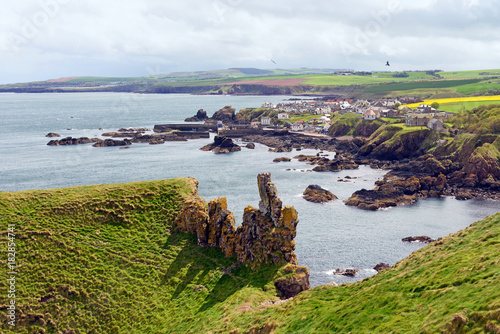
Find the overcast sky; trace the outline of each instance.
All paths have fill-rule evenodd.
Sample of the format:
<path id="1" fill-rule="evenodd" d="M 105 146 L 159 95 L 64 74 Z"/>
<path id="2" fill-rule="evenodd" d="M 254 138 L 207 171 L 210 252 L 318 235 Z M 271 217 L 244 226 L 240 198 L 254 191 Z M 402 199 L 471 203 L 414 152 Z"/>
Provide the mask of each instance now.
<path id="1" fill-rule="evenodd" d="M 3 2 L 0 8 L 0 83 L 22 82 L 72 76 L 140 76 L 178 71 L 208 70 L 235 67 L 280 68 L 312 67 L 321 68 L 349 68 L 357 70 L 386 70 L 385 61 L 390 60 L 392 70 L 444 69 L 448 70 L 487 69 L 500 68 L 500 7 L 497 0 L 421 0 L 417 1 L 389 0 L 356 0 L 350 1 L 320 0 L 179 0 L 22 0 Z"/>

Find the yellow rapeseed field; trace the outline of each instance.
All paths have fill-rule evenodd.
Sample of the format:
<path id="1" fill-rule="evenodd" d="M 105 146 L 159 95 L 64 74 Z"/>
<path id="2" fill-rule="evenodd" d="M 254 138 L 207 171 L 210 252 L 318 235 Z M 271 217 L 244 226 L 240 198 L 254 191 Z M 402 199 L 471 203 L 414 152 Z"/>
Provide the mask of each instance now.
<path id="1" fill-rule="evenodd" d="M 406 106 L 410 108 L 415 108 L 419 106 L 421 104 L 426 104 L 430 105 L 434 102 L 438 102 L 440 104 L 452 103 L 463 102 L 469 102 L 492 101 L 499 101 L 500 99 L 500 95 L 496 95 L 492 96 L 482 96 L 468 97 L 452 98 L 434 99 L 424 100 L 423 102 L 404 105 L 402 106 Z"/>

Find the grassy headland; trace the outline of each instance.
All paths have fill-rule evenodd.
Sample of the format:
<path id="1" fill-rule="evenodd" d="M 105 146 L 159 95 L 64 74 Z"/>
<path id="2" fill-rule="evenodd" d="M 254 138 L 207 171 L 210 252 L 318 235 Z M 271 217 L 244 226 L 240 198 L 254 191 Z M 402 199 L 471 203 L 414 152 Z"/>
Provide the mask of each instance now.
<path id="1" fill-rule="evenodd" d="M 236 266 L 235 258 L 225 258 L 219 249 L 198 247 L 194 236 L 174 231 L 172 223 L 185 199 L 197 197 L 195 179 L 175 179 L 169 180 L 7 193 L 0 193 L 0 209 L 3 232 L 9 223 L 15 226 L 18 277 L 16 284 L 17 320 L 15 331 L 2 322 L 2 332 L 29 333 L 196 333 L 206 332 L 261 333 L 400 332 L 463 332 L 500 332 L 500 214 L 488 218 L 419 250 L 390 269 L 358 283 L 333 287 L 323 286 L 304 292 L 288 302 L 278 305 L 262 302 L 278 300 L 273 280 L 287 274 L 287 267 L 266 265 L 254 271 L 244 266 Z M 6 247 L 2 247 L 2 266 L 6 266 Z M 2 312 L 7 308 L 3 300 Z M 1 232 L 5 241 L 7 233 Z"/>

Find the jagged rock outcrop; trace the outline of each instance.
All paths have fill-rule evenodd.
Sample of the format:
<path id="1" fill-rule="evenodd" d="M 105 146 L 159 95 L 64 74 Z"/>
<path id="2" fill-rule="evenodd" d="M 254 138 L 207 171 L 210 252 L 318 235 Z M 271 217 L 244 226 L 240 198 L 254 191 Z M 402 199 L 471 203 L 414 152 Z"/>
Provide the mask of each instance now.
<path id="1" fill-rule="evenodd" d="M 318 185 L 309 185 L 306 189 L 303 194 L 303 198 L 308 201 L 310 202 L 319 203 L 323 203 L 331 201 L 338 199 L 334 194 Z"/>
<path id="2" fill-rule="evenodd" d="M 207 112 L 202 109 L 201 109 L 192 117 L 187 118 L 183 121 L 188 122 L 199 122 L 208 119 Z"/>
<path id="3" fill-rule="evenodd" d="M 213 143 L 204 146 L 199 150 L 207 151 L 211 151 L 217 153 L 228 153 L 232 152 L 241 151 L 241 147 L 234 143 L 231 139 L 224 136 L 215 136 L 214 141 Z"/>
<path id="4" fill-rule="evenodd" d="M 202 203 L 190 201 L 186 202 L 179 216 L 176 220 L 176 224 L 180 231 L 194 233 L 198 235 L 198 243 L 203 246 L 221 247 L 226 256 L 236 255 L 240 262 L 253 262 L 260 263 L 264 262 L 277 263 L 284 261 L 297 265 L 296 256 L 294 252 L 295 246 L 296 227 L 298 223 L 297 211 L 292 207 L 287 206 L 283 207 L 275 186 L 271 181 L 269 173 L 259 173 L 258 178 L 258 184 L 260 196 L 259 209 L 248 206 L 244 211 L 243 224 L 236 229 L 234 216 L 227 208 L 227 202 L 225 198 L 213 199 L 208 204 L 208 211 Z"/>
<path id="5" fill-rule="evenodd" d="M 249 263 L 253 268 L 262 263 L 271 263 L 278 264 L 287 262 L 294 266 L 287 266 L 295 274 L 291 277 L 276 281 L 276 286 L 282 293 L 287 298 L 309 288 L 309 272 L 308 268 L 297 266 L 294 241 L 298 219 L 297 211 L 292 207 L 283 205 L 277 194 L 277 189 L 271 181 L 270 173 L 260 173 L 257 178 L 260 197 L 259 208 L 247 207 L 244 212 L 242 225 L 235 229 L 234 214 L 227 209 L 227 201 L 224 197 L 210 201 L 207 209 L 202 201 L 190 200 L 185 202 L 175 223 L 179 231 L 196 234 L 199 246 L 219 247 L 227 257 L 235 256 L 240 263 Z"/>
<path id="6" fill-rule="evenodd" d="M 233 108 L 229 105 L 228 105 L 217 111 L 213 114 L 212 119 L 214 120 L 226 122 L 226 123 L 230 123 L 234 121 L 235 117 L 235 108 Z"/>

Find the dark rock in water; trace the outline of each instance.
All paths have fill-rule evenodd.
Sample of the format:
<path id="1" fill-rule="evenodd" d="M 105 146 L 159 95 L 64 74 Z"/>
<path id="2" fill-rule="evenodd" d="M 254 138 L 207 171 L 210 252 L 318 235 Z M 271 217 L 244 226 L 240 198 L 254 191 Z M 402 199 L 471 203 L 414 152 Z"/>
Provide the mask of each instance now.
<path id="1" fill-rule="evenodd" d="M 52 140 L 47 143 L 48 146 L 54 146 L 73 145 L 82 144 L 93 143 L 97 143 L 102 142 L 102 139 L 96 138 L 94 138 L 82 137 L 78 138 L 67 137 L 59 140 Z"/>
<path id="2" fill-rule="evenodd" d="M 133 138 L 141 135 L 141 133 L 129 132 L 105 132 L 107 133 L 103 133 L 102 136 L 106 137 L 121 138 Z"/>
<path id="3" fill-rule="evenodd" d="M 324 203 L 330 201 L 332 201 L 338 199 L 334 194 L 318 185 L 309 185 L 306 189 L 303 194 L 303 198 L 308 201 L 316 203 Z"/>
<path id="4" fill-rule="evenodd" d="M 91 146 L 96 147 L 103 147 L 122 146 L 128 146 L 132 144 L 132 142 L 131 141 L 126 139 L 124 140 L 120 140 L 106 139 L 106 140 L 98 142 Z"/>
<path id="5" fill-rule="evenodd" d="M 415 236 L 413 237 L 406 237 L 401 240 L 404 242 L 413 242 L 430 243 L 432 242 L 435 241 L 435 240 L 427 236 Z"/>
<path id="6" fill-rule="evenodd" d="M 185 122 L 196 122 L 203 121 L 208 118 L 206 111 L 202 110 L 204 109 L 199 109 L 201 110 L 198 110 L 197 114 L 192 117 L 187 118 L 186 117 Z"/>
<path id="7" fill-rule="evenodd" d="M 388 264 L 384 263 L 380 263 L 376 265 L 373 269 L 377 271 L 378 272 L 382 271 L 383 270 L 389 269 L 392 267 Z"/>
<path id="8" fill-rule="evenodd" d="M 145 128 L 121 128 L 117 131 L 122 132 L 136 132 L 143 133 L 149 131 L 151 131 L 151 129 Z M 101 128 L 100 130 L 102 130 Z"/>
<path id="9" fill-rule="evenodd" d="M 61 136 L 57 133 L 51 132 L 47 134 L 46 137 L 59 137 Z"/>
<path id="10" fill-rule="evenodd" d="M 255 149 L 255 144 L 253 143 L 248 143 L 246 146 L 246 148 L 251 149 Z"/>
<path id="11" fill-rule="evenodd" d="M 294 149 L 293 148 L 292 146 L 281 146 L 276 148 L 271 148 L 267 151 L 272 152 L 281 153 L 286 152 L 290 152 Z"/>
<path id="12" fill-rule="evenodd" d="M 341 269 L 337 269 L 332 273 L 335 275 L 341 275 L 345 276 L 354 277 L 359 270 L 355 269 L 347 269 L 343 270 Z"/>
<path id="13" fill-rule="evenodd" d="M 282 157 L 280 158 L 276 158 L 272 161 L 275 162 L 290 162 L 291 160 L 291 159 L 286 157 Z"/>
<path id="14" fill-rule="evenodd" d="M 205 146 L 201 148 L 201 150 L 206 151 L 211 151 L 217 153 L 228 153 L 232 152 L 241 151 L 241 147 L 233 143 L 232 139 L 222 136 L 216 136 L 214 139 L 214 143 L 206 145 Z"/>

